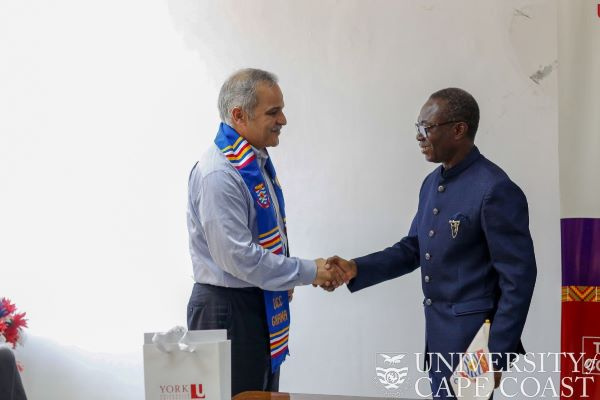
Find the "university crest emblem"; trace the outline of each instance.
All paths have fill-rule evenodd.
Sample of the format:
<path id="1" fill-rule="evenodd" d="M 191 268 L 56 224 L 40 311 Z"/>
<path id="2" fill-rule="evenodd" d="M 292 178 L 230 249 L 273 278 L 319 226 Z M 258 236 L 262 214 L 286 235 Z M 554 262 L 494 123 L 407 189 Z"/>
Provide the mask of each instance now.
<path id="1" fill-rule="evenodd" d="M 399 354 L 392 356 L 382 353 L 378 353 L 383 359 L 383 366 L 389 366 L 388 368 L 380 367 L 376 367 L 376 373 L 380 383 L 384 385 L 386 389 L 398 389 L 405 380 L 408 373 L 408 367 L 397 368 L 401 366 L 401 361 L 405 354 Z"/>
<path id="2" fill-rule="evenodd" d="M 461 377 L 473 380 L 478 377 L 483 375 L 491 370 L 487 360 L 487 356 L 483 349 L 479 349 L 472 353 L 465 353 L 462 359 L 462 371 L 458 372 Z"/>
<path id="3" fill-rule="evenodd" d="M 269 208 L 270 206 L 270 200 L 266 189 L 264 184 L 260 183 L 254 187 L 255 192 L 257 197 L 257 201 L 260 207 L 265 208 Z"/>

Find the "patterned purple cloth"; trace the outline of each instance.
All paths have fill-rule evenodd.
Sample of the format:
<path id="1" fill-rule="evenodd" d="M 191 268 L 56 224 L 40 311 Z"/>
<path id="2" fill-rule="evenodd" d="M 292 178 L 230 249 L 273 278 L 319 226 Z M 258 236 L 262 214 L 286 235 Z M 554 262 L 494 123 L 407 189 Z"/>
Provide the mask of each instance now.
<path id="1" fill-rule="evenodd" d="M 566 218 L 561 220 L 562 265 L 562 286 L 600 286 L 600 245 L 600 219 L 596 218 Z"/>

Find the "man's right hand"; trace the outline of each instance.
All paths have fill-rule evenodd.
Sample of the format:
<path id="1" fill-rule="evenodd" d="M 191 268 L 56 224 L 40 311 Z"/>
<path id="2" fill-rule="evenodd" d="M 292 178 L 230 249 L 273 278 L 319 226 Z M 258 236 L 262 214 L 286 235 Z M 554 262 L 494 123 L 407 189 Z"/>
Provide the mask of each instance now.
<path id="1" fill-rule="evenodd" d="M 316 286 L 320 286 L 324 288 L 329 288 L 333 289 L 343 285 L 345 281 L 344 276 L 338 268 L 334 268 L 325 261 L 327 260 L 320 258 L 315 260 L 317 267 L 317 273 L 315 279 L 312 284 L 316 287 Z"/>
<path id="2" fill-rule="evenodd" d="M 327 259 L 327 263 L 333 268 L 337 270 L 342 277 L 343 281 L 347 284 L 352 279 L 358 275 L 357 266 L 354 260 L 346 260 L 336 255 Z"/>

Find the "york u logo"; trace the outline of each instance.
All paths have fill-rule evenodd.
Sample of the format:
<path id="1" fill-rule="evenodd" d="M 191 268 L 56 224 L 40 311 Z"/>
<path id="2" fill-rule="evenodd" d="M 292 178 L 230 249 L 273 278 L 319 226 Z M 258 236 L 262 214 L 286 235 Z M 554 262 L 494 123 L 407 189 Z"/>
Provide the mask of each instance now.
<path id="1" fill-rule="evenodd" d="M 206 397 L 203 391 L 203 389 L 202 384 L 192 384 L 190 385 L 191 393 L 190 391 L 191 399 L 203 399 Z"/>
<path id="2" fill-rule="evenodd" d="M 600 19 L 600 2 L 597 6 L 597 15 Z"/>
<path id="3" fill-rule="evenodd" d="M 203 385 L 201 384 L 180 385 L 160 385 L 161 395 L 161 399 L 167 400 L 176 398 L 179 399 L 183 398 L 179 396 L 183 394 L 184 398 L 188 396 L 184 395 L 189 393 L 190 399 L 202 399 L 207 398 L 203 390 Z"/>

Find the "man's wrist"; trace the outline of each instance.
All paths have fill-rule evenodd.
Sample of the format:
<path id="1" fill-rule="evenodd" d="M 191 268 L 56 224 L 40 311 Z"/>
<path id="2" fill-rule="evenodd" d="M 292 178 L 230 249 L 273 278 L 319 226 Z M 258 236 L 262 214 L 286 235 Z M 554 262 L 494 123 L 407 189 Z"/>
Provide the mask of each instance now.
<path id="1" fill-rule="evenodd" d="M 301 285 L 308 285 L 313 283 L 317 277 L 317 263 L 313 260 L 309 260 L 299 259 L 299 270 L 298 274 L 299 280 Z"/>
<path id="2" fill-rule="evenodd" d="M 354 259 L 350 259 L 349 262 L 351 264 L 353 276 L 350 278 L 353 279 L 357 276 L 358 272 L 358 267 L 356 262 Z"/>

